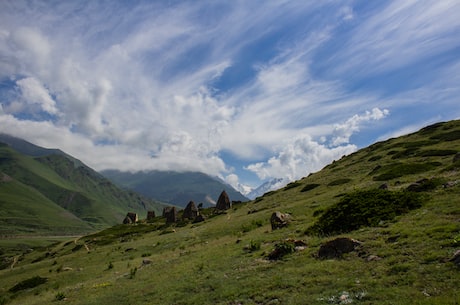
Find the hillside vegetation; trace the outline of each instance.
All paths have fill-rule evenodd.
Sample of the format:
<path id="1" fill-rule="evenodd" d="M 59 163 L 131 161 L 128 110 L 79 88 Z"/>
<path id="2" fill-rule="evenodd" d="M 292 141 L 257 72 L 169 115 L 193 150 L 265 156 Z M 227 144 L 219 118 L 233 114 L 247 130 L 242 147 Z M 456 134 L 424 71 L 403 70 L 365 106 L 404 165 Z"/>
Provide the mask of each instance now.
<path id="1" fill-rule="evenodd" d="M 8 145 L 0 143 L 0 235 L 4 236 L 19 235 L 59 235 L 80 234 L 102 229 L 121 222 L 128 211 L 146 214 L 148 209 L 160 214 L 164 205 L 145 198 L 137 194 L 120 189 L 108 180 L 79 161 L 61 152 L 47 155 L 31 156 L 20 153 Z M 55 152 L 52 150 L 32 149 L 24 144 L 28 152 Z"/>
<path id="2" fill-rule="evenodd" d="M 449 260 L 460 247 L 460 120 L 429 126 L 413 134 L 377 143 L 332 163 L 320 171 L 247 203 L 238 204 L 223 213 L 214 213 L 212 209 L 201 210 L 207 220 L 196 223 L 185 221 L 167 225 L 160 216 L 150 223 L 115 226 L 100 232 L 19 255 L 10 260 L 9 267 L 1 271 L 0 304 L 160 304 L 409 304 L 459 304 L 460 268 Z M 353 238 L 358 247 L 335 258 L 319 258 L 320 247 L 339 237 Z M 288 224 L 279 229 L 272 229 L 270 218 L 274 211 L 290 214 Z"/>

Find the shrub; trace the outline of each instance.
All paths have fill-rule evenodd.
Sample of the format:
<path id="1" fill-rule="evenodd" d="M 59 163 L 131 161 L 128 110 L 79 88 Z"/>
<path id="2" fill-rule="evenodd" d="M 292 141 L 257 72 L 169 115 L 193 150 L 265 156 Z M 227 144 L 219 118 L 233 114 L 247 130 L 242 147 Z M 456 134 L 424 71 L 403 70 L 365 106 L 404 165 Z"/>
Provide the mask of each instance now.
<path id="1" fill-rule="evenodd" d="M 55 296 L 55 300 L 57 301 L 61 301 L 66 299 L 66 297 L 64 293 L 60 292 L 58 292 Z"/>
<path id="2" fill-rule="evenodd" d="M 306 192 L 314 189 L 320 186 L 320 184 L 308 184 L 304 186 L 301 190 L 301 192 Z"/>
<path id="3" fill-rule="evenodd" d="M 414 174 L 425 172 L 433 169 L 443 164 L 437 162 L 429 162 L 425 163 L 396 163 L 373 170 L 374 173 L 376 171 L 383 172 L 379 175 L 374 177 L 373 180 L 378 181 L 385 181 L 401 177 L 405 175 Z"/>
<path id="4" fill-rule="evenodd" d="M 391 220 L 398 215 L 406 213 L 421 206 L 423 198 L 420 194 L 410 192 L 381 190 L 367 190 L 355 191 L 344 196 L 339 202 L 327 209 L 314 225 L 307 229 L 306 234 L 338 234 L 352 231 L 365 226 L 376 226 L 382 221 L 386 221 Z"/>
<path id="5" fill-rule="evenodd" d="M 20 282 L 8 290 L 11 292 L 16 292 L 27 289 L 33 288 L 46 282 L 47 282 L 47 278 L 43 278 L 39 276 L 34 276 L 34 277 L 24 280 Z"/>
<path id="6" fill-rule="evenodd" d="M 267 256 L 271 260 L 276 260 L 280 259 L 286 255 L 295 252 L 295 243 L 291 241 L 287 240 L 282 242 L 275 245 L 275 249 Z"/>
<path id="7" fill-rule="evenodd" d="M 327 185 L 329 186 L 335 186 L 345 184 L 351 181 L 351 179 L 347 178 L 343 178 L 339 179 L 332 181 Z"/>
<path id="8" fill-rule="evenodd" d="M 283 190 L 285 191 L 299 186 L 302 184 L 299 182 L 292 182 L 290 183 L 286 186 L 285 186 Z"/>

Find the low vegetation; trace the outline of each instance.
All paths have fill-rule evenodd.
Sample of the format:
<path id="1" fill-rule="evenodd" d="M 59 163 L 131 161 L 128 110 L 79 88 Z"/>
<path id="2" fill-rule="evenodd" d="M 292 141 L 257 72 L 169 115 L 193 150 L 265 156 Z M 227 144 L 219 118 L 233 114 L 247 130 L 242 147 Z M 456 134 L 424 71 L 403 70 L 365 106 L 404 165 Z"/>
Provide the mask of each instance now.
<path id="1" fill-rule="evenodd" d="M 120 225 L 88 235 L 71 238 L 43 247 L 36 247 L 31 240 L 0 239 L 1 257 L 6 267 L 0 271 L 0 304 L 16 305 L 67 304 L 77 305 L 116 304 L 216 304 L 224 305 L 287 304 L 371 304 L 375 305 L 432 304 L 436 305 L 457 304 L 460 299 L 460 268 L 453 257 L 460 248 L 460 167 L 456 158 L 460 149 L 460 138 L 453 139 L 460 129 L 460 121 L 454 121 L 426 127 L 421 132 L 378 143 L 336 161 L 322 170 L 297 181 L 286 189 L 271 192 L 253 201 L 234 205 L 224 212 L 216 213 L 210 208 L 199 211 L 206 217 L 204 222 L 183 221 L 167 225 L 164 218 L 158 217 L 148 223 Z M 319 258 L 320 247 L 337 239 L 354 239 L 360 246 L 350 251 L 342 251 L 338 258 Z M 291 218 L 287 226 L 272 230 L 269 217 L 276 211 L 289 214 Z M 404 153 L 394 160 L 395 154 L 413 148 L 413 153 Z M 47 279 L 36 286 L 32 278 Z M 415 191 L 407 191 L 414 185 L 420 188 Z"/>

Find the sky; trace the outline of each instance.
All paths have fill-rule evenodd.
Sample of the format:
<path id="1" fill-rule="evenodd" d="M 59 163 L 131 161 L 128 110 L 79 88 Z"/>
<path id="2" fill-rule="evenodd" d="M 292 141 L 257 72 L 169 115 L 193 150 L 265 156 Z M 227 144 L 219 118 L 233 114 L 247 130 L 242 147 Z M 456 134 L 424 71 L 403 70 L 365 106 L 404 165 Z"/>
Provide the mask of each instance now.
<path id="1" fill-rule="evenodd" d="M 127 171 L 154 170 L 199 171 L 221 178 L 243 191 L 275 178 L 282 178 L 284 184 L 319 170 L 331 162 L 375 142 L 413 132 L 432 123 L 460 118 L 460 0 L 420 1 L 276 0 L 123 1 L 83 0 L 41 1 L 1 0 L 0 5 L 0 131 L 48 148 L 59 148 L 97 170 L 116 169 Z"/>

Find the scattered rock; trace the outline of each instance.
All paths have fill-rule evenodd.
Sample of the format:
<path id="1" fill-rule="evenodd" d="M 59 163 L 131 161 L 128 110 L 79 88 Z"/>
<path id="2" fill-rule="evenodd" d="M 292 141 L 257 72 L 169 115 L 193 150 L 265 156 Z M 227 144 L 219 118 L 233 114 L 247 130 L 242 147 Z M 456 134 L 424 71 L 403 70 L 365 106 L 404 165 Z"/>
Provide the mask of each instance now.
<path id="1" fill-rule="evenodd" d="M 453 158 L 453 163 L 458 163 L 456 162 L 460 161 L 460 152 L 458 152 L 458 154 L 457 152 Z"/>
<path id="2" fill-rule="evenodd" d="M 333 240 L 329 241 L 324 244 L 320 246 L 318 253 L 318 257 L 324 259 L 337 258 L 341 258 L 343 254 L 348 253 L 354 251 L 357 247 L 361 245 L 362 243 L 356 240 L 350 238 L 346 238 L 342 237 L 343 238 L 337 238 Z"/>
<path id="3" fill-rule="evenodd" d="M 221 210 L 222 211 L 230 209 L 232 206 L 232 204 L 227 193 L 226 193 L 224 189 L 220 195 L 217 202 L 216 207 L 217 210 Z"/>
<path id="4" fill-rule="evenodd" d="M 369 255 L 366 260 L 369 262 L 374 261 L 378 261 L 382 259 L 382 258 L 376 255 Z"/>
<path id="5" fill-rule="evenodd" d="M 448 188 L 453 187 L 458 184 L 458 181 L 449 181 L 443 184 L 444 189 L 445 188 Z"/>
<path id="6" fill-rule="evenodd" d="M 449 260 L 449 261 L 454 263 L 456 266 L 460 267 L 460 249 L 458 250 L 457 250 Z"/>
<path id="7" fill-rule="evenodd" d="M 297 251 L 301 251 L 305 249 L 307 245 L 304 241 L 291 239 L 286 239 L 286 240 L 282 242 L 275 245 L 275 249 L 268 255 L 268 259 L 271 260 L 278 260 L 282 258 L 282 257 L 286 255 Z"/>
<path id="8" fill-rule="evenodd" d="M 290 215 L 286 213 L 283 213 L 279 211 L 273 212 L 270 219 L 272 230 L 278 229 L 284 227 L 286 227 L 288 224 L 290 219 Z"/>

